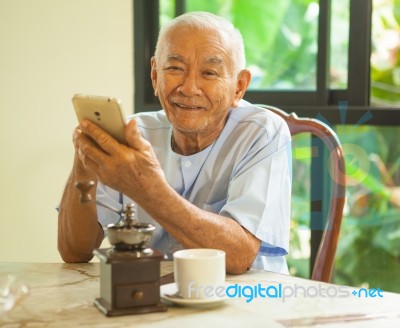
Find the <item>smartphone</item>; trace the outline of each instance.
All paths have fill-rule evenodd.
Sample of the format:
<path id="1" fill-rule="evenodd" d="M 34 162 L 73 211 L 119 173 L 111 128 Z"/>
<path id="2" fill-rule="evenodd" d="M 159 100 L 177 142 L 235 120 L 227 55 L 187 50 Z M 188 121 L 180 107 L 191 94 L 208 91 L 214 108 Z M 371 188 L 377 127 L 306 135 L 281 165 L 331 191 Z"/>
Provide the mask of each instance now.
<path id="1" fill-rule="evenodd" d="M 92 121 L 109 134 L 120 143 L 126 144 L 124 133 L 126 124 L 120 100 L 113 98 L 98 96 L 78 94 L 75 94 L 72 99 L 73 105 L 79 122 L 85 119 Z"/>

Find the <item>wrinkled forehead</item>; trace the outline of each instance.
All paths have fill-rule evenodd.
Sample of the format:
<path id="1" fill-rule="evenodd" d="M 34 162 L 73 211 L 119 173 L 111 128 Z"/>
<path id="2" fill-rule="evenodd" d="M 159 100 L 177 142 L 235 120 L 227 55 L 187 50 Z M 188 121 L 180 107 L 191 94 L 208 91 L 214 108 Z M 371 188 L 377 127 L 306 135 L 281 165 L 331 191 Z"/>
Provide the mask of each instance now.
<path id="1" fill-rule="evenodd" d="M 202 53 L 202 55 L 215 62 L 220 60 L 227 64 L 231 64 L 233 59 L 232 43 L 228 35 L 222 31 L 211 29 L 203 29 L 184 26 L 176 26 L 167 31 L 160 45 L 162 50 L 160 53 L 165 59 L 173 55 L 179 55 L 184 56 L 197 51 Z"/>

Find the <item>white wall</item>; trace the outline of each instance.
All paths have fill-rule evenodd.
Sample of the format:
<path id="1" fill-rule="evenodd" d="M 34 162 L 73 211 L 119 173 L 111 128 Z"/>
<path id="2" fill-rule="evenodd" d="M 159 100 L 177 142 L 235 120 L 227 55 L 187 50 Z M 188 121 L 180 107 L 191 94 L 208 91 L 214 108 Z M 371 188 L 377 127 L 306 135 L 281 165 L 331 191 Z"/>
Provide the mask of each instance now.
<path id="1" fill-rule="evenodd" d="M 0 0 L 0 166 L 0 261 L 53 262 L 61 261 L 56 247 L 57 225 L 57 215 L 55 207 L 59 201 L 63 187 L 70 170 L 73 156 L 72 131 L 77 122 L 70 99 L 73 93 L 89 93 L 121 98 L 126 113 L 132 112 L 133 94 L 133 14 L 132 0 Z"/>

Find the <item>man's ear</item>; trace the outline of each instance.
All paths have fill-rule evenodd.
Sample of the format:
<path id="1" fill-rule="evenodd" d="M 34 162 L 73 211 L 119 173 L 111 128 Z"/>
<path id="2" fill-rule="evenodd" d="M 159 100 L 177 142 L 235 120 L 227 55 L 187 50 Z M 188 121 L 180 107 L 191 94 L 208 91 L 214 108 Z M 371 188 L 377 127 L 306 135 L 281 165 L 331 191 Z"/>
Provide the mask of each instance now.
<path id="1" fill-rule="evenodd" d="M 249 70 L 245 69 L 241 71 L 240 71 L 237 78 L 235 95 L 233 103 L 233 107 L 237 107 L 239 103 L 239 102 L 243 97 L 250 83 L 251 79 L 251 74 Z"/>
<path id="2" fill-rule="evenodd" d="M 152 84 L 154 91 L 154 95 L 157 96 L 158 96 L 157 87 L 157 74 L 156 61 L 154 55 L 151 59 L 151 76 Z"/>

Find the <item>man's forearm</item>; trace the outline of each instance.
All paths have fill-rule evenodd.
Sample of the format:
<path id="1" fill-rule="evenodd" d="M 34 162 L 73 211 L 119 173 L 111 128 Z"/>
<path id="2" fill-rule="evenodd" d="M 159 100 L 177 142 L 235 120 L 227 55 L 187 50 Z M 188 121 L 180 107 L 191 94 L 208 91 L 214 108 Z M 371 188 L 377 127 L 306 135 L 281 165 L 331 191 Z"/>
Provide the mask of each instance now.
<path id="1" fill-rule="evenodd" d="M 251 265 L 259 249 L 261 242 L 252 234 L 231 218 L 226 217 L 200 209 L 177 194 L 172 188 L 166 187 L 167 191 L 163 189 L 162 194 L 152 199 L 158 199 L 153 203 L 141 204 L 149 214 L 157 221 L 179 242 L 186 248 L 214 248 L 224 250 L 226 254 L 226 265 L 228 273 L 237 274 L 244 273 Z"/>

